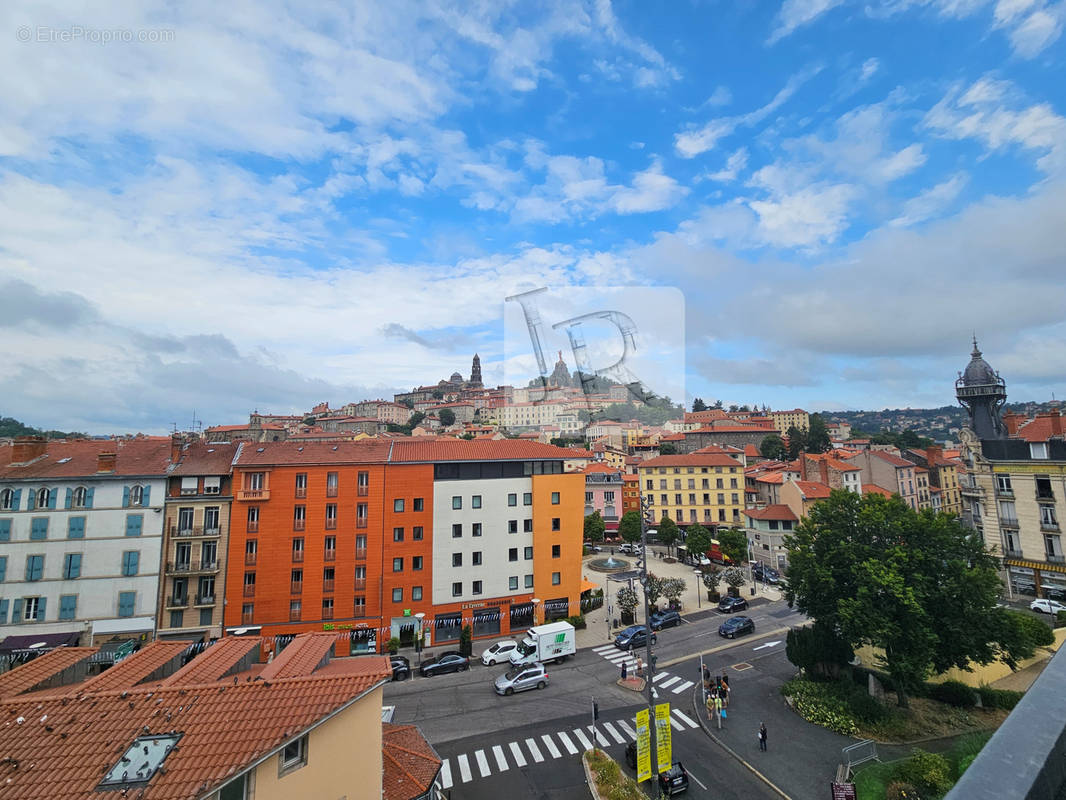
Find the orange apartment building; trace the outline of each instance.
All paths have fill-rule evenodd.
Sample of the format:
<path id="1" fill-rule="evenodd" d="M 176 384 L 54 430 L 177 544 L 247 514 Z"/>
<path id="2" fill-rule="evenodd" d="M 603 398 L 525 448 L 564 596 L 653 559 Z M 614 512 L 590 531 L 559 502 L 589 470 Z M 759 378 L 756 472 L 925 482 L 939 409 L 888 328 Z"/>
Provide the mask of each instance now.
<path id="1" fill-rule="evenodd" d="M 325 630 L 350 632 L 351 653 L 381 651 L 393 635 L 408 646 L 421 631 L 425 647 L 457 643 L 462 627 L 470 624 L 475 638 L 500 636 L 526 629 L 535 622 L 580 613 L 584 475 L 563 472 L 569 450 L 535 442 L 512 440 L 376 440 L 359 442 L 273 443 L 243 446 L 234 464 L 234 499 L 230 531 L 225 622 L 228 632 L 256 632 L 273 636 Z"/>

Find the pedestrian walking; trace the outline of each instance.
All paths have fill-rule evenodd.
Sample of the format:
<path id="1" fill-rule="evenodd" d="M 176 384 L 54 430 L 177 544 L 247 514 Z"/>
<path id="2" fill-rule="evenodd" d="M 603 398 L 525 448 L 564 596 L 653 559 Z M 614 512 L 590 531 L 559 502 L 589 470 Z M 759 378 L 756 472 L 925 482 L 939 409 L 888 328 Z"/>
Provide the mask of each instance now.
<path id="1" fill-rule="evenodd" d="M 760 751 L 767 751 L 767 730 L 764 723 L 761 721 L 758 733 Z"/>
<path id="2" fill-rule="evenodd" d="M 709 693 L 705 702 L 707 713 L 707 717 L 708 721 L 711 721 L 713 716 L 714 710 L 714 699 L 713 695 Z"/>
<path id="3" fill-rule="evenodd" d="M 624 681 L 627 679 L 627 661 L 623 660 L 621 667 L 621 680 Z"/>
<path id="4" fill-rule="evenodd" d="M 644 671 L 642 659 L 639 657 L 637 657 L 636 662 L 636 675 L 642 678 L 644 675 Z"/>
<path id="5" fill-rule="evenodd" d="M 714 699 L 715 707 L 715 717 L 716 715 L 718 729 L 721 729 L 722 711 L 722 702 L 720 697 L 716 694 Z"/>

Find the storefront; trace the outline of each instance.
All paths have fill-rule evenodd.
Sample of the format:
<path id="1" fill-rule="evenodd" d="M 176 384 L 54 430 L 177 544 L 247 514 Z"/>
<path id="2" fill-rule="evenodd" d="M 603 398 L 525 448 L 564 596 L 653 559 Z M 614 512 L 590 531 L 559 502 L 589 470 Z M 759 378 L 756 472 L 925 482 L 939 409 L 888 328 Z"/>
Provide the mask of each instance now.
<path id="1" fill-rule="evenodd" d="M 377 639 L 376 630 L 372 628 L 364 627 L 352 630 L 349 635 L 350 649 L 350 655 L 356 655 L 377 652 Z"/>
<path id="2" fill-rule="evenodd" d="M 534 625 L 534 607 L 532 603 L 528 602 L 522 604 L 512 605 L 510 612 L 510 631 L 514 636 L 522 633 Z"/>
<path id="3" fill-rule="evenodd" d="M 434 621 L 434 644 L 442 644 L 454 642 L 458 642 L 460 638 L 462 627 L 462 617 L 460 613 L 438 614 Z"/>
<path id="4" fill-rule="evenodd" d="M 544 608 L 545 622 L 547 622 L 561 619 L 565 619 L 570 616 L 569 605 L 569 598 L 562 598 L 550 599 L 544 602 Z"/>
<path id="5" fill-rule="evenodd" d="M 473 611 L 472 632 L 473 638 L 492 636 L 500 635 L 501 627 L 500 621 L 501 615 L 499 607 L 490 607 Z"/>

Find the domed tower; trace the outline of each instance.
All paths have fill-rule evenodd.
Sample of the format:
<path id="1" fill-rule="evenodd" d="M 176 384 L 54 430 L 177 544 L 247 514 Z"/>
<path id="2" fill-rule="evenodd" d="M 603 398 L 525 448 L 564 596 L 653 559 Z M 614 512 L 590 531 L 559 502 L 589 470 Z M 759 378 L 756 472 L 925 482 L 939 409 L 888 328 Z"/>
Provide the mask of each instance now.
<path id="1" fill-rule="evenodd" d="M 481 365 L 479 356 L 476 352 L 473 357 L 469 385 L 473 388 L 483 388 L 481 369 Z"/>
<path id="2" fill-rule="evenodd" d="M 1001 410 L 1006 400 L 1005 382 L 999 375 L 983 358 L 974 336 L 971 360 L 956 382 L 956 395 L 959 402 L 968 409 L 970 420 L 970 426 L 979 440 L 1003 439 L 1007 437 L 1007 432 L 1001 416 Z"/>

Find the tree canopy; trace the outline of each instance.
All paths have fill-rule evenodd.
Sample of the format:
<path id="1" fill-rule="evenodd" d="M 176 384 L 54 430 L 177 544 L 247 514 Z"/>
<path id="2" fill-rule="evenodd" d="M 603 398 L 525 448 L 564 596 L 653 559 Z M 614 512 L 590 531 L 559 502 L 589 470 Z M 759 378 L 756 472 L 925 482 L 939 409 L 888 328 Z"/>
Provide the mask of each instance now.
<path id="1" fill-rule="evenodd" d="M 809 428 L 806 435 L 806 441 L 805 452 L 812 453 L 823 453 L 831 450 L 831 443 L 828 429 L 824 420 L 819 414 L 812 414 L 809 419 Z"/>
<path id="2" fill-rule="evenodd" d="M 443 426 L 448 427 L 455 423 L 455 414 L 449 407 L 439 410 L 438 417 Z"/>
<path id="3" fill-rule="evenodd" d="M 884 664 L 895 685 L 901 707 L 907 705 L 907 696 L 930 675 L 954 667 L 969 669 L 970 662 L 987 663 L 1001 656 L 1011 665 L 1024 656 L 1031 639 L 1013 617 L 995 605 L 1001 586 L 996 570 L 998 561 L 956 516 L 913 510 L 900 499 L 834 490 L 829 499 L 815 506 L 785 543 L 790 555 L 785 598 L 826 630 L 835 632 L 852 648 L 868 643 L 884 651 Z"/>
<path id="4" fill-rule="evenodd" d="M 677 455 L 677 448 L 675 444 L 671 442 L 660 443 L 659 450 L 660 455 Z"/>
<path id="5" fill-rule="evenodd" d="M 689 526 L 687 530 L 686 543 L 690 554 L 697 557 L 706 554 L 710 548 L 713 537 L 708 529 L 698 523 Z"/>
<path id="6" fill-rule="evenodd" d="M 699 412 L 707 410 L 707 406 L 702 398 L 697 397 L 693 399 L 692 408 L 692 412 Z"/>
<path id="7" fill-rule="evenodd" d="M 631 510 L 624 513 L 619 524 L 619 534 L 624 541 L 631 543 L 637 542 L 641 540 L 641 519 L 640 514 L 636 511 Z"/>
<path id="8" fill-rule="evenodd" d="M 659 541 L 667 546 L 668 550 L 680 539 L 680 532 L 677 525 L 672 518 L 671 518 L 664 513 L 657 527 Z"/>
<path id="9" fill-rule="evenodd" d="M 776 460 L 782 460 L 788 455 L 788 451 L 780 435 L 775 433 L 765 436 L 760 445 L 760 453 L 764 458 Z"/>
<path id="10" fill-rule="evenodd" d="M 734 563 L 739 564 L 747 560 L 748 550 L 748 541 L 746 533 L 741 528 L 719 529 L 718 538 L 721 551 Z"/>
<path id="11" fill-rule="evenodd" d="M 584 537 L 587 541 L 598 542 L 604 540 L 605 530 L 605 523 L 599 511 L 595 510 L 592 514 L 585 516 L 584 521 Z"/>

